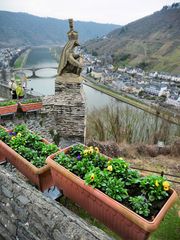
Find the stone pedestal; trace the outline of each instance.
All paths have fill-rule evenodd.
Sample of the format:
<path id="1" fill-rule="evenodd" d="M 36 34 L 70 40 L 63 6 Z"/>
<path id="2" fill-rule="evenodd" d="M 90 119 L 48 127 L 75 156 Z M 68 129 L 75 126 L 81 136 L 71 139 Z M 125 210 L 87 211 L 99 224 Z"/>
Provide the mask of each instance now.
<path id="1" fill-rule="evenodd" d="M 68 74 L 63 74 L 63 76 L 57 76 L 55 82 L 55 95 L 58 95 L 63 92 L 70 93 L 75 93 L 79 94 L 81 89 L 81 86 L 83 81 L 83 77 L 74 74 L 66 73 Z"/>
<path id="2" fill-rule="evenodd" d="M 79 142 L 84 143 L 85 129 L 85 103 L 83 94 L 82 89 L 82 85 L 83 77 L 72 74 L 62 75 L 64 76 L 57 76 L 55 83 L 55 96 L 51 97 L 51 99 L 47 105 L 46 104 L 46 109 L 48 109 L 48 105 L 51 105 L 51 114 L 53 115 L 53 121 L 55 122 L 55 126 L 50 130 L 54 130 L 58 135 L 60 139 L 60 146 L 67 146 L 74 143 Z M 53 110 L 52 108 L 53 103 Z"/>

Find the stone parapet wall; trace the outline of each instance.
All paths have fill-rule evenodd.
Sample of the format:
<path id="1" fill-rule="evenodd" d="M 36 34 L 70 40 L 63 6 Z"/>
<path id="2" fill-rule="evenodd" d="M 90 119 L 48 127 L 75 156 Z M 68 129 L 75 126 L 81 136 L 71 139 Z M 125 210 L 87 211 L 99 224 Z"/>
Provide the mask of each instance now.
<path id="1" fill-rule="evenodd" d="M 81 87 L 81 83 L 77 82 L 62 82 L 56 82 L 56 95 L 52 96 L 45 97 L 43 103 L 44 108 L 43 109 L 44 113 L 50 112 L 56 124 L 54 131 L 58 133 L 60 138 L 60 141 L 63 146 L 68 144 L 72 144 L 78 142 L 84 143 L 85 133 L 85 103 L 83 93 Z M 60 77 L 62 81 L 63 79 Z"/>
<path id="2" fill-rule="evenodd" d="M 1 240 L 71 240 L 108 240 L 112 239 L 103 232 L 95 227 L 88 224 L 63 206 L 57 203 L 57 202 L 46 197 L 39 191 L 18 177 L 15 172 L 8 171 L 2 166 L 0 166 L 0 237 Z"/>
<path id="3" fill-rule="evenodd" d="M 0 83 L 0 97 L 6 98 L 7 99 L 11 99 L 11 93 L 10 89 L 7 85 L 5 81 L 5 83 L 1 82 Z"/>
<path id="4" fill-rule="evenodd" d="M 79 89 L 81 88 L 81 83 L 71 83 L 61 82 L 57 84 L 56 82 L 55 89 L 56 94 L 59 94 L 59 92 L 63 92 L 64 91 L 68 93 L 68 92 L 72 92 L 72 88 L 74 93 L 76 92 L 79 93 Z"/>
<path id="5" fill-rule="evenodd" d="M 15 117 L 11 116 L 1 118 L 0 123 L 9 129 L 12 129 L 15 125 L 20 124 L 26 124 L 31 131 L 40 133 L 44 137 L 51 142 L 54 142 L 61 147 L 65 147 L 74 143 L 79 142 L 84 143 L 85 121 L 85 104 L 80 91 L 77 93 L 71 93 L 63 92 L 59 95 L 51 96 L 44 97 L 43 102 L 43 107 L 40 111 L 36 112 L 22 113 L 16 113 Z"/>
<path id="6" fill-rule="evenodd" d="M 66 99 L 66 103 L 60 99 L 56 102 L 54 107 L 55 115 L 55 119 L 57 126 L 58 131 L 59 131 L 61 136 L 65 137 L 66 136 L 67 138 L 71 136 L 76 137 L 83 137 L 84 135 L 84 129 L 85 121 L 84 123 L 85 115 L 85 105 L 81 98 L 78 102 L 76 98 L 78 96 L 72 95 L 71 98 L 68 95 L 67 98 L 64 94 L 63 99 Z"/>
<path id="7" fill-rule="evenodd" d="M 51 120 L 47 114 L 41 114 L 40 110 L 39 112 L 35 113 L 22 113 L 16 114 L 16 116 L 15 117 L 11 116 L 1 118 L 0 120 L 0 124 L 4 126 L 9 129 L 11 129 L 15 126 L 19 124 L 26 124 L 30 130 L 34 131 L 32 132 L 37 132 L 51 142 L 53 142 L 53 138 L 51 134 L 50 133 L 50 129 L 54 127 L 55 127 L 55 121 L 54 123 L 51 117 Z"/>

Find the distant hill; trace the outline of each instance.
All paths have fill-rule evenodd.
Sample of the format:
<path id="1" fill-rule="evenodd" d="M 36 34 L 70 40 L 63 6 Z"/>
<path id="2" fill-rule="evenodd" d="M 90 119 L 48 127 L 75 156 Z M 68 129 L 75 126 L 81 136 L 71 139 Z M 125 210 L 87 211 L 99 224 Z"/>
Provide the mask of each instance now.
<path id="1" fill-rule="evenodd" d="M 121 28 L 115 30 L 108 34 L 106 38 L 102 38 L 89 41 L 85 44 L 85 48 L 90 52 L 107 57 L 111 56 L 115 64 L 125 65 L 138 66 L 147 70 L 153 70 L 171 72 L 180 74 L 180 4 L 178 3 L 170 7 L 166 6 L 160 11 L 158 11 L 151 15 L 138 20 L 131 23 Z"/>
<path id="2" fill-rule="evenodd" d="M 58 44 L 65 44 L 67 35 L 66 34 L 69 29 L 68 20 L 61 20 L 53 18 L 49 18 L 39 17 L 24 13 L 17 13 L 4 11 L 0 11 L 0 47 L 12 46 L 33 45 Z M 89 22 L 75 21 L 74 28 L 79 34 L 79 38 L 81 43 L 90 39 L 98 37 L 105 35 L 119 26 L 120 25 L 106 24 L 102 24 L 93 22 Z"/>

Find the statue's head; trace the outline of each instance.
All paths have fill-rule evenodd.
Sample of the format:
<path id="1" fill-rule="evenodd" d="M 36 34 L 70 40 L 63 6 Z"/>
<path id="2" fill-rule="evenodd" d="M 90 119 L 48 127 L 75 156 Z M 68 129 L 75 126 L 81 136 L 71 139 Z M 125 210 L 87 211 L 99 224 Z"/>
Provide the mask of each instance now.
<path id="1" fill-rule="evenodd" d="M 75 47 L 80 46 L 80 45 L 77 40 L 74 42 L 74 45 Z"/>
<path id="2" fill-rule="evenodd" d="M 69 23 L 70 31 L 67 33 L 69 41 L 75 41 L 74 44 L 76 46 L 80 46 L 80 44 L 78 42 L 78 32 L 74 31 L 73 26 L 73 19 L 69 19 Z"/>

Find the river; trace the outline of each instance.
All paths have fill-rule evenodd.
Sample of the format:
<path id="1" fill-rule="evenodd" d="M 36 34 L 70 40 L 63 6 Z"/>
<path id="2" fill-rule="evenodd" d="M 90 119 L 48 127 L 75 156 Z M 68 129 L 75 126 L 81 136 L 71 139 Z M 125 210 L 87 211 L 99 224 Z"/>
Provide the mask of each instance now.
<path id="1" fill-rule="evenodd" d="M 33 88 L 35 92 L 36 92 L 40 93 L 44 95 L 50 95 L 54 94 L 55 88 L 55 78 L 50 77 L 56 75 L 57 70 L 56 69 L 46 68 L 47 67 L 57 67 L 57 65 L 58 65 L 56 61 L 52 56 L 50 52 L 50 49 L 46 48 L 34 48 L 29 54 L 26 62 L 24 66 L 24 68 L 45 68 L 40 70 L 36 71 L 36 75 L 40 77 L 36 78 L 31 78 L 28 82 L 28 88 Z M 31 71 L 25 70 L 27 76 L 33 75 Z"/>
<path id="2" fill-rule="evenodd" d="M 119 135 L 121 135 L 121 141 L 124 141 L 123 137 L 130 142 L 136 143 L 137 142 L 151 143 L 155 140 L 171 141 L 171 140 L 180 135 L 180 126 L 178 126 L 151 114 L 113 98 L 90 87 L 86 85 L 83 85 L 84 92 L 86 101 L 86 106 L 88 115 L 88 119 L 90 119 L 92 124 L 96 125 L 95 120 L 98 115 L 100 123 L 102 124 L 105 132 L 106 138 L 105 140 L 113 138 L 112 133 L 114 126 L 118 127 Z M 58 70 L 47 68 L 46 67 L 57 67 L 57 63 L 50 53 L 50 49 L 46 48 L 34 48 L 30 53 L 28 57 L 24 67 L 26 68 L 35 67 L 33 68 L 45 67 L 44 69 L 36 71 L 36 74 L 40 77 L 31 79 L 28 82 L 28 88 L 33 88 L 35 91 L 45 95 L 53 95 L 55 91 L 55 78 L 50 76 L 54 76 Z M 88 134 L 88 137 L 93 138 L 98 138 L 97 130 L 90 131 L 87 126 L 87 131 L 92 133 L 92 136 Z M 112 120 L 113 121 L 117 120 L 117 113 L 118 115 L 118 125 L 116 121 L 112 124 Z M 30 72 L 26 71 L 27 76 L 32 74 Z M 111 118 L 111 123 L 109 123 L 109 122 Z"/>

